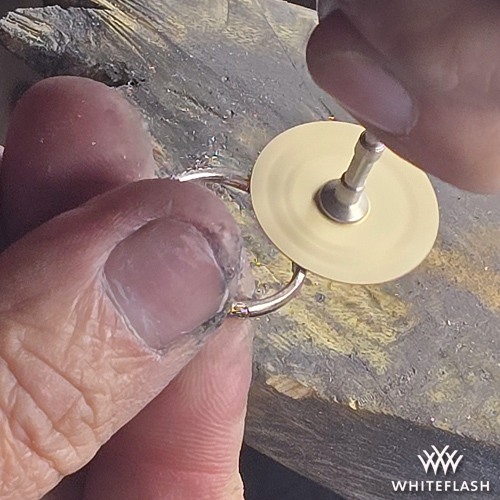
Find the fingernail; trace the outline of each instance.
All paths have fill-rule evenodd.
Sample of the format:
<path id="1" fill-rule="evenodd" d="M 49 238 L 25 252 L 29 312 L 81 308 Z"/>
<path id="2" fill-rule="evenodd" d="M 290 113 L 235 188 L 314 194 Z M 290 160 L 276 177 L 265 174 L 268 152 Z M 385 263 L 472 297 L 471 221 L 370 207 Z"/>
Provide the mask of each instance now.
<path id="1" fill-rule="evenodd" d="M 189 223 L 166 219 L 158 219 L 147 224 L 117 245 L 108 258 L 104 270 L 108 286 L 108 293 L 130 327 L 149 347 L 159 350 L 165 349 L 172 341 L 181 335 L 192 332 L 214 317 L 222 310 L 227 299 L 227 288 L 223 273 L 216 260 L 211 246 L 201 233 Z"/>
<path id="2" fill-rule="evenodd" d="M 367 127 L 372 126 L 388 133 L 396 135 L 405 135 L 409 133 L 416 123 L 417 113 L 412 97 L 396 79 L 378 64 L 365 56 L 355 52 L 344 52 L 327 56 L 320 56 L 315 63 L 316 71 L 314 75 L 316 82 Z"/>

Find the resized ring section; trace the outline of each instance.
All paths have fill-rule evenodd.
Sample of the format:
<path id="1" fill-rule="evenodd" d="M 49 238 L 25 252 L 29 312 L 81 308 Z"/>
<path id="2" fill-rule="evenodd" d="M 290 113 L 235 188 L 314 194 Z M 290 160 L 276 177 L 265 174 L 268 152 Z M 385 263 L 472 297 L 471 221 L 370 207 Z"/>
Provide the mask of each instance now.
<path id="1" fill-rule="evenodd" d="M 260 317 L 276 311 L 290 302 L 300 291 L 305 281 L 307 271 L 292 261 L 292 275 L 287 284 L 274 294 L 258 299 L 252 299 L 241 301 L 235 301 L 230 304 L 228 314 L 235 317 L 244 318 Z M 201 181 L 215 183 L 242 191 L 248 193 L 250 192 L 250 178 L 238 174 L 230 173 L 224 173 L 212 170 L 205 170 L 187 171 L 173 177 L 173 179 L 181 182 L 196 181 Z"/>

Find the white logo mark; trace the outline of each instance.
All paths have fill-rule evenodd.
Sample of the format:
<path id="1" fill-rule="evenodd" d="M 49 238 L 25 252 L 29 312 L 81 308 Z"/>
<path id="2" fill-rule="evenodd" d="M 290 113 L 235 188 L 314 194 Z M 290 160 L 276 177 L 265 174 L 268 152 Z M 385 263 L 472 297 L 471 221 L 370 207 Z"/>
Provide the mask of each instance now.
<path id="1" fill-rule="evenodd" d="M 427 457 L 427 461 L 419 455 L 418 456 L 427 474 L 431 465 L 435 475 L 437 475 L 440 465 L 445 475 L 446 475 L 450 466 L 455 474 L 458 465 L 464 456 L 461 455 L 455 459 L 454 458 L 458 451 L 456 450 L 451 454 L 447 452 L 449 446 L 446 446 L 440 453 L 435 446 L 432 446 L 433 452 L 429 454 L 425 449 L 423 452 Z"/>

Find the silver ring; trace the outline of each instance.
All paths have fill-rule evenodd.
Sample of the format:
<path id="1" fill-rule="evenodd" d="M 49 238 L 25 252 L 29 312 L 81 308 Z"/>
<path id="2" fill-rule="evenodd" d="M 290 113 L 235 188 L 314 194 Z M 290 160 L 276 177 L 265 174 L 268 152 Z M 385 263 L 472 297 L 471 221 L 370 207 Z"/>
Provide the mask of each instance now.
<path id="1" fill-rule="evenodd" d="M 307 271 L 294 262 L 292 262 L 292 276 L 288 283 L 276 293 L 259 299 L 250 299 L 246 301 L 237 301 L 232 303 L 229 308 L 229 315 L 241 318 L 259 317 L 274 312 L 289 303 L 300 291 L 305 281 Z M 218 183 L 222 185 L 250 193 L 250 178 L 236 173 L 224 173 L 213 170 L 197 170 L 195 171 L 187 171 L 173 177 L 173 179 L 181 182 L 196 181 L 202 181 Z"/>

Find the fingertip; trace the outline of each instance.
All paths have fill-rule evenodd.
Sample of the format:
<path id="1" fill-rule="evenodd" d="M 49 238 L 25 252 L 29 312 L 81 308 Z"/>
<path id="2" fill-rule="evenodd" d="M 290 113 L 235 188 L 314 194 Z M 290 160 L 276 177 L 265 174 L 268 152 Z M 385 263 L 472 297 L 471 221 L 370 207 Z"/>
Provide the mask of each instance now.
<path id="1" fill-rule="evenodd" d="M 307 59 L 309 70 L 316 83 L 338 101 L 341 105 L 366 126 L 382 130 L 392 135 L 399 136 L 408 135 L 418 120 L 418 109 L 416 101 L 411 94 L 386 66 L 383 59 L 364 39 L 347 17 L 340 11 L 336 11 L 320 24 L 312 35 L 307 49 Z"/>
<path id="2" fill-rule="evenodd" d="M 222 201 L 205 188 L 168 179 L 133 182 L 96 198 L 81 207 L 49 221 L 14 244 L 0 256 L 0 309 L 4 310 L 1 358 L 5 360 L 2 376 L 10 395 L 21 391 L 23 399 L 2 416 L 17 425 L 6 441 L 12 449 L 8 459 L 17 465 L 7 473 L 7 495 L 15 491 L 20 495 L 36 481 L 40 497 L 60 479 L 61 474 L 71 473 L 93 457 L 98 447 L 149 403 L 196 355 L 226 315 L 226 310 L 206 310 L 204 302 L 214 302 L 222 280 L 222 253 L 216 254 L 209 246 L 216 245 L 230 249 L 239 231 Z M 191 490 L 194 480 L 196 495 L 175 498 L 202 498 L 208 481 L 217 491 L 212 500 L 227 498 L 217 494 L 226 487 L 227 469 L 235 473 L 243 426 L 244 408 L 251 370 L 251 346 L 238 350 L 238 330 L 226 331 L 225 341 L 211 348 L 203 369 L 197 368 L 195 383 L 184 382 L 192 391 L 191 395 L 182 391 L 165 403 L 177 419 L 165 430 L 163 416 L 155 413 L 145 427 L 152 441 L 138 435 L 129 456 L 146 465 L 145 473 L 151 472 L 150 464 L 159 443 L 171 443 L 172 453 L 178 452 L 188 465 L 190 456 L 183 450 L 193 446 L 194 465 L 202 465 L 215 454 L 216 472 L 186 473 L 178 488 Z M 118 248 L 120 255 L 112 264 L 121 275 L 122 291 L 118 285 L 115 291 L 137 296 L 134 313 L 155 325 L 181 313 L 183 321 L 196 322 L 193 333 L 184 325 L 159 346 L 148 341 L 159 339 L 152 335 L 144 336 L 127 309 L 110 297 L 107 265 Z M 177 262 L 166 261 L 164 249 L 170 245 L 179 246 L 173 249 Z M 142 489 L 133 492 L 134 481 L 127 496 L 116 496 L 122 500 L 141 497 Z M 177 282 L 163 272 L 167 266 L 177 273 Z M 196 259 L 189 254 L 201 250 L 206 255 Z M 122 266 L 130 266 L 132 260 L 134 269 L 128 269 L 124 280 Z M 119 487 L 125 481 L 119 473 L 115 478 Z M 174 481 L 178 477 L 174 462 L 171 472 Z M 36 382 L 40 378 L 49 382 L 47 387 Z M 20 478 L 22 489 L 10 478 Z M 219 426 L 221 419 L 229 424 L 225 429 Z M 30 429 L 29 436 L 21 434 L 24 429 Z M 184 404 L 181 414 L 175 412 Z"/>
<path id="3" fill-rule="evenodd" d="M 454 0 L 438 6 L 433 2 L 394 1 L 388 2 L 351 0 L 342 4 L 342 11 L 338 10 L 324 17 L 313 33 L 307 47 L 307 63 L 313 79 L 356 119 L 396 153 L 425 171 L 461 189 L 486 194 L 497 193 L 500 189 L 500 145 L 497 139 L 500 123 L 498 110 L 499 80 L 495 76 L 498 72 L 499 59 L 493 49 L 498 34 L 494 27 L 500 16 L 500 10 L 489 2 L 477 2 L 473 5 L 463 0 Z"/>
<path id="4" fill-rule="evenodd" d="M 0 185 L 2 212 L 8 238 L 12 241 L 54 216 L 77 206 L 95 196 L 118 186 L 137 180 L 154 176 L 155 165 L 150 137 L 137 110 L 116 91 L 98 82 L 78 77 L 56 77 L 43 80 L 27 91 L 18 103 L 13 113 L 7 137 Z"/>

